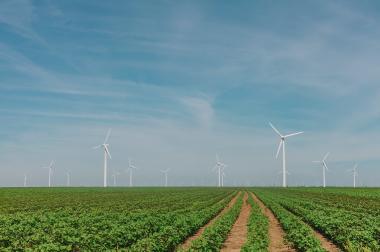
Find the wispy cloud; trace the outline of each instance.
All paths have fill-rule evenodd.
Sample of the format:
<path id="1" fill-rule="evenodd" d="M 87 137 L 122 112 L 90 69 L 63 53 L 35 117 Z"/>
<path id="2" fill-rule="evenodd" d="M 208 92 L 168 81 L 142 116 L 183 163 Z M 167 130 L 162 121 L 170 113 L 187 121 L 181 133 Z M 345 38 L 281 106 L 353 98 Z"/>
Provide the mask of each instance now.
<path id="1" fill-rule="evenodd" d="M 214 110 L 212 105 L 212 101 L 210 98 L 206 97 L 184 97 L 179 100 L 187 107 L 187 108 L 190 113 L 197 121 L 200 126 L 205 128 L 209 128 L 211 127 L 213 122 L 214 122 Z"/>
<path id="2" fill-rule="evenodd" d="M 177 179 L 188 182 L 212 166 L 214 152 L 218 151 L 237 177 L 230 172 L 229 184 L 234 179 L 240 181 L 250 175 L 253 181 L 270 183 L 281 165 L 272 157 L 277 141 L 267 124 L 268 119 L 275 121 L 279 128 L 306 130 L 305 135 L 289 143 L 289 163 L 295 183 L 300 178 L 296 176 L 312 165 L 309 160 L 317 158 L 328 149 L 333 153 L 331 160 L 337 164 L 358 161 L 367 162 L 377 159 L 377 123 L 379 116 L 379 51 L 379 16 L 360 4 L 337 1 L 333 3 L 312 3 L 300 2 L 291 7 L 281 3 L 275 8 L 269 3 L 249 2 L 235 3 L 221 2 L 217 5 L 202 2 L 172 3 L 125 2 L 117 4 L 100 1 L 83 2 L 81 7 L 66 2 L 48 1 L 44 4 L 25 0 L 0 2 L 0 66 L 0 114 L 4 120 L 0 127 L 0 147 L 9 167 L 21 169 L 28 163 L 38 167 L 49 155 L 62 160 L 62 166 L 78 167 L 78 177 L 85 180 L 81 169 L 88 172 L 98 165 L 97 154 L 83 150 L 92 145 L 98 135 L 102 137 L 109 126 L 115 129 L 112 141 L 113 165 L 123 167 L 125 155 L 131 155 L 142 163 L 141 182 L 155 180 L 150 176 L 155 167 L 177 166 Z M 31 162 L 11 162 L 20 155 Z M 373 168 L 376 164 L 369 164 L 363 170 Z M 87 183 L 95 183 L 97 178 Z"/>

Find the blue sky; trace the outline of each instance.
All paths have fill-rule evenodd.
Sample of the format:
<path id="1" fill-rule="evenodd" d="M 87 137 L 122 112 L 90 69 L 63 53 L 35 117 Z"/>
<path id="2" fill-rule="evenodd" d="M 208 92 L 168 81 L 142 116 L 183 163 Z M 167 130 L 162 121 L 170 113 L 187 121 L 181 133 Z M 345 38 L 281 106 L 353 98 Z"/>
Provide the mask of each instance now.
<path id="1" fill-rule="evenodd" d="M 380 4 L 376 1 L 114 1 L 56 1 L 6 0 L 0 2 L 0 155 L 0 184 L 4 186 L 16 186 L 22 183 L 24 173 L 28 174 L 31 185 L 45 185 L 47 172 L 40 168 L 55 159 L 57 164 L 53 180 L 56 185 L 64 184 L 64 172 L 71 170 L 74 185 L 100 185 L 102 180 L 102 153 L 90 148 L 102 141 L 108 128 L 113 129 L 110 141 L 113 159 L 110 163 L 110 176 L 113 171 L 125 171 L 127 158 L 131 157 L 140 168 L 135 177 L 137 185 L 160 185 L 164 180 L 158 170 L 170 167 L 169 185 L 215 185 L 217 176 L 211 171 L 216 151 L 227 164 L 226 184 L 272 185 L 280 183 L 278 172 L 281 168 L 280 160 L 273 159 L 278 140 L 267 124 L 271 121 L 284 132 L 303 130 L 306 134 L 292 138 L 287 146 L 290 185 L 319 185 L 321 181 L 321 170 L 310 162 L 331 151 L 329 185 L 350 185 L 351 177 L 347 171 L 355 162 L 359 162 L 359 183 L 379 187 L 380 168 L 379 149 L 380 85 L 379 56 L 380 22 Z M 127 175 L 123 172 L 119 179 L 119 185 L 127 184 Z"/>

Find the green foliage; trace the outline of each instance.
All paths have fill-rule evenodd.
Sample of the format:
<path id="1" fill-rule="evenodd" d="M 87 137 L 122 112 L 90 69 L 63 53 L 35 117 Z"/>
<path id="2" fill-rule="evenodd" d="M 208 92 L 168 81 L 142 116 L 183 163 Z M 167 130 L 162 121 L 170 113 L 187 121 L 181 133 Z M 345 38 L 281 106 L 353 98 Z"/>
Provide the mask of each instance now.
<path id="1" fill-rule="evenodd" d="M 309 188 L 305 189 L 295 188 L 289 189 L 275 189 L 257 190 L 265 194 L 292 213 L 298 216 L 305 222 L 324 235 L 343 249 L 347 251 L 380 251 L 380 194 L 379 189 L 368 189 L 359 188 L 353 189 L 331 188 Z M 368 196 L 364 193 L 368 190 Z"/>
<path id="2" fill-rule="evenodd" d="M 200 237 L 193 241 L 188 251 L 219 251 L 225 240 L 234 223 L 238 217 L 240 213 L 243 202 L 243 193 L 241 193 L 236 202 L 228 211 L 221 216 L 210 226 L 205 229 L 203 233 Z"/>
<path id="3" fill-rule="evenodd" d="M 245 252 L 249 252 L 254 251 L 263 252 L 268 251 L 269 242 L 268 231 L 269 224 L 268 223 L 268 219 L 262 212 L 260 208 L 254 201 L 251 194 L 247 202 L 251 205 L 251 211 L 248 224 L 248 229 L 247 240 L 243 247 L 242 247 L 241 251 Z"/>
<path id="4" fill-rule="evenodd" d="M 318 252 L 322 252 L 326 251 L 321 246 L 320 242 L 314 235 L 312 229 L 308 226 L 296 216 L 282 207 L 281 205 L 274 201 L 271 197 L 264 193 L 260 191 L 261 192 L 256 192 L 257 194 L 267 207 L 269 207 L 274 214 L 278 219 L 281 225 L 286 233 L 286 239 L 299 251 Z"/>
<path id="5" fill-rule="evenodd" d="M 224 208 L 233 196 L 233 190 L 201 188 L 194 189 L 190 188 L 161 189 L 155 188 L 150 189 L 142 188 L 135 189 L 111 188 L 107 189 L 91 188 L 66 189 L 62 188 L 37 188 L 33 189 L 0 189 L 0 251 L 124 251 L 128 250 L 141 251 L 139 247 L 152 248 L 144 251 L 167 251 L 173 248 L 194 232 Z"/>

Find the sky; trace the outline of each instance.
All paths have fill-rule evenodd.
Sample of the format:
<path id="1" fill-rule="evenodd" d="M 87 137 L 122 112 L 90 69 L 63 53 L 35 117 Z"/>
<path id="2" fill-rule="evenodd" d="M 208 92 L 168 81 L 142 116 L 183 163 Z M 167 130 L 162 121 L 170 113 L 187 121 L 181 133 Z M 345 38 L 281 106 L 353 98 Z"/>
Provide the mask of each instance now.
<path id="1" fill-rule="evenodd" d="M 380 186 L 380 43 L 380 3 L 376 1 L 211 1 L 175 1 L 159 0 L 149 1 L 1 0 L 0 8 L 0 186 L 22 186 L 26 173 L 29 186 L 47 186 L 48 172 L 45 168 L 53 159 L 56 163 L 52 179 L 54 186 L 66 185 L 66 171 L 71 172 L 71 183 L 75 186 L 101 186 L 103 179 L 103 152 L 91 147 L 103 143 L 108 128 L 113 128 L 109 141 L 112 158 L 109 162 L 109 184 L 113 185 L 112 174 L 117 173 L 117 186 L 128 186 L 128 157 L 139 169 L 134 172 L 134 185 L 157 186 L 164 184 L 164 177 L 160 170 L 169 168 L 168 180 L 170 186 L 216 186 L 218 176 L 213 170 L 216 152 L 227 166 L 225 170 L 225 185 L 271 186 L 281 184 L 281 157 L 274 159 L 279 139 L 267 122 L 271 122 L 284 134 L 302 130 L 306 133 L 288 139 L 286 147 L 289 185 L 319 186 L 322 181 L 322 168 L 311 161 L 320 159 L 329 151 L 327 182 L 329 186 L 352 186 L 352 174 L 349 170 L 358 162 L 358 184 L 364 186 Z"/>

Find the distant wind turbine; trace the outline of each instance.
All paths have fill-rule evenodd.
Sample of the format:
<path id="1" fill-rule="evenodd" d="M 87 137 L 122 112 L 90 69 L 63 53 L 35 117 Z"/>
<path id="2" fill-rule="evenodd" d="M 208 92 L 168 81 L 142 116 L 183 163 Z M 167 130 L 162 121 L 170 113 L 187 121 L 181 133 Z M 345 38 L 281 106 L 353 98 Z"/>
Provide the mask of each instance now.
<path id="1" fill-rule="evenodd" d="M 71 179 L 70 176 L 70 171 L 66 171 L 66 180 L 67 178 L 66 185 L 68 187 L 70 187 L 71 180 L 70 182 Z"/>
<path id="2" fill-rule="evenodd" d="M 43 167 L 43 168 L 48 169 L 48 187 L 51 187 L 51 177 L 53 170 L 53 168 L 55 164 L 54 160 L 53 160 L 49 163 L 51 164 L 47 167 Z"/>
<path id="3" fill-rule="evenodd" d="M 117 184 L 117 176 L 121 174 L 120 173 L 116 171 L 114 171 L 112 176 L 113 178 L 113 186 L 116 186 Z"/>
<path id="4" fill-rule="evenodd" d="M 224 187 L 224 178 L 226 175 L 224 171 L 224 167 L 223 166 L 221 173 L 222 171 L 221 178 L 221 186 Z"/>
<path id="5" fill-rule="evenodd" d="M 106 187 L 107 187 L 107 158 L 110 157 L 108 158 L 112 159 L 111 155 L 108 149 L 109 145 L 107 142 L 111 133 L 111 129 L 109 129 L 107 133 L 106 137 L 103 144 L 96 146 L 93 147 L 93 149 L 97 149 L 103 147 L 104 151 L 104 179 L 103 186 Z"/>
<path id="6" fill-rule="evenodd" d="M 353 168 L 354 169 L 348 170 L 351 171 L 353 174 L 353 187 L 356 188 L 356 182 L 358 174 L 357 170 L 358 164 L 356 163 Z"/>
<path id="7" fill-rule="evenodd" d="M 282 186 L 285 187 L 287 186 L 286 175 L 287 175 L 286 166 L 285 142 L 286 138 L 300 134 L 305 133 L 303 132 L 292 133 L 287 135 L 282 135 L 269 121 L 269 124 L 274 131 L 278 134 L 280 138 L 280 142 L 277 150 L 276 157 L 277 159 L 278 157 L 280 152 L 281 146 L 282 148 L 283 166 L 282 174 L 283 176 L 283 181 Z"/>
<path id="8" fill-rule="evenodd" d="M 24 187 L 28 186 L 27 185 L 27 175 L 25 172 L 24 177 Z"/>
<path id="9" fill-rule="evenodd" d="M 129 173 L 129 186 L 132 187 L 133 185 L 133 170 L 138 168 L 134 165 L 132 163 L 131 159 L 128 159 L 128 166 L 127 170 Z"/>
<path id="10" fill-rule="evenodd" d="M 162 174 L 163 173 L 165 177 L 165 187 L 169 186 L 168 185 L 168 173 L 170 170 L 170 168 L 169 168 L 165 170 L 161 170 Z"/>
<path id="11" fill-rule="evenodd" d="M 326 187 L 326 170 L 329 170 L 326 163 L 326 159 L 327 159 L 330 153 L 326 153 L 322 160 L 323 161 L 313 161 L 314 163 L 318 163 L 322 165 L 323 182 L 323 187 Z"/>
<path id="12" fill-rule="evenodd" d="M 223 171 L 222 171 L 226 166 L 227 168 L 227 165 L 221 162 L 219 158 L 218 154 L 216 154 L 216 161 L 215 165 L 213 169 L 213 171 L 217 171 L 218 173 L 218 187 L 221 187 L 222 185 L 222 179 L 223 173 L 222 175 Z"/>

